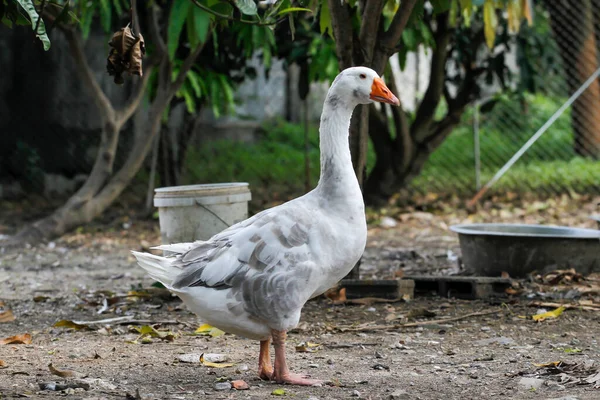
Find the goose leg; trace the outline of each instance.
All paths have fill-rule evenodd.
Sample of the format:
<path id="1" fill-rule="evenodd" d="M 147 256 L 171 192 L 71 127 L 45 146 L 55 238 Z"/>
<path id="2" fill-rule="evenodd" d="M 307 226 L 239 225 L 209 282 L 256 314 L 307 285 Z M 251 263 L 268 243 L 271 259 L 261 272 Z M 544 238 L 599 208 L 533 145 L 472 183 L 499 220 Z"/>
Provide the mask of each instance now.
<path id="1" fill-rule="evenodd" d="M 306 375 L 295 374 L 291 374 L 287 366 L 285 354 L 285 343 L 287 335 L 285 331 L 278 331 L 272 330 L 272 335 L 275 352 L 275 363 L 273 375 L 273 379 L 278 383 L 283 383 L 297 385 L 303 385 L 308 386 L 319 385 L 323 383 L 323 381 L 312 379 L 306 379 Z"/>
<path id="2" fill-rule="evenodd" d="M 259 368 L 259 377 L 264 380 L 268 380 L 272 379 L 273 375 L 273 365 L 271 364 L 271 360 L 269 352 L 270 343 L 270 339 L 260 341 Z"/>

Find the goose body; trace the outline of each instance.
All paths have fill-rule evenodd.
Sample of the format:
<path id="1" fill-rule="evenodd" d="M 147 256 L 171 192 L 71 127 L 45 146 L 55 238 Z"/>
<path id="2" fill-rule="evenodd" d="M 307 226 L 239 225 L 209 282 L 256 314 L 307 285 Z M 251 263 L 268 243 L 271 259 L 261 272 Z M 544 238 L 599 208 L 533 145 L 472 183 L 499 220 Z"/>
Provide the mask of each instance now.
<path id="1" fill-rule="evenodd" d="M 268 209 L 230 227 L 206 241 L 159 246 L 155 248 L 174 252 L 175 256 L 163 257 L 145 253 L 133 252 L 140 266 L 182 299 L 185 304 L 205 322 L 230 333 L 261 341 L 260 374 L 262 378 L 273 378 L 281 383 L 312 384 L 317 382 L 290 374 L 285 363 L 284 345 L 286 332 L 298 324 L 302 308 L 309 299 L 321 294 L 334 285 L 350 271 L 362 255 L 366 244 L 367 230 L 362 194 L 352 167 L 348 138 L 351 115 L 356 105 L 379 101 L 398 104 L 398 100 L 386 87 L 374 71 L 363 67 L 354 67 L 340 73 L 330 88 L 324 104 L 320 127 L 321 173 L 317 187 L 305 195 L 273 208 Z M 274 340 L 276 355 L 274 372 L 268 354 L 270 337 Z"/>

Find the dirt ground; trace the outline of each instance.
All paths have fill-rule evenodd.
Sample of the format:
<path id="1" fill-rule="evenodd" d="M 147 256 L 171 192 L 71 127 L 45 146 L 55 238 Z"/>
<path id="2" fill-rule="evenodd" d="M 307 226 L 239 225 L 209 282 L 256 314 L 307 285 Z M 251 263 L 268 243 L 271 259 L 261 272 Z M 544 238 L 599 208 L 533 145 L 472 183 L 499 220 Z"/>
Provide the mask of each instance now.
<path id="1" fill-rule="evenodd" d="M 134 263 L 127 250 L 144 248 L 159 241 L 157 222 L 120 219 L 114 224 L 92 225 L 53 242 L 26 249 L 0 252 L 0 322 L 3 311 L 11 310 L 16 320 L 0 323 L 0 339 L 29 332 L 32 343 L 0 345 L 0 398 L 153 399 L 242 398 L 346 399 L 351 398 L 374 399 L 600 399 L 600 311 L 568 309 L 557 318 L 536 322 L 530 317 L 540 311 L 529 303 L 547 295 L 526 290 L 522 295 L 482 301 L 471 301 L 426 296 L 407 302 L 364 304 L 334 304 L 324 297 L 308 302 L 298 328 L 289 334 L 288 358 L 292 370 L 331 382 L 321 387 L 291 387 L 260 381 L 256 376 L 258 343 L 229 335 L 215 336 L 194 334 L 201 322 L 174 298 L 163 295 Z M 592 228 L 595 224 L 587 218 L 598 206 L 598 199 L 588 199 L 578 204 L 559 198 L 554 206 L 533 203 L 484 209 L 473 215 L 449 209 L 429 212 L 409 209 L 386 211 L 398 224 L 391 228 L 381 228 L 382 215 L 372 218 L 368 247 L 362 265 L 363 277 L 386 278 L 403 273 L 448 274 L 461 272 L 453 255 L 460 255 L 457 238 L 447 230 L 450 224 L 469 221 L 556 223 Z M 215 353 L 226 354 L 234 366 L 214 369 L 199 362 L 182 362 L 181 355 Z M 59 320 L 84 321 L 88 329 L 79 330 L 52 326 Z M 216 390 L 233 380 L 245 380 L 250 390 Z M 589 304 L 600 305 L 600 293 L 592 292 L 568 301 L 584 300 Z M 163 338 L 142 335 L 134 329 L 151 324 Z M 59 370 L 73 370 L 79 376 L 64 378 L 50 373 L 49 364 Z M 0 232 L 11 232 L 5 218 L 0 220 Z M 447 322 L 446 318 L 465 316 L 472 313 L 484 314 Z M 89 322 L 120 317 L 121 321 L 94 324 Z M 50 390 L 53 382 L 70 386 L 62 390 Z M 421 322 L 417 327 L 398 327 L 398 323 Z"/>

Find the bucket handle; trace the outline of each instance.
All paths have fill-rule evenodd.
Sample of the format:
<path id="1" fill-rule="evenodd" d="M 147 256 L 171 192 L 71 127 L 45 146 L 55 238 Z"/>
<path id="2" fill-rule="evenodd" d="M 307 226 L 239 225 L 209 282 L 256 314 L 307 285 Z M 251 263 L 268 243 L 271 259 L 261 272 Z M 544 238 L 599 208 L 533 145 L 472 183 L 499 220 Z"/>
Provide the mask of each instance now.
<path id="1" fill-rule="evenodd" d="M 228 228 L 230 225 L 225 221 L 222 218 L 209 208 L 202 204 L 198 201 L 196 201 L 196 204 L 202 208 L 207 211 L 215 217 L 220 221 L 222 222 L 225 227 L 224 229 Z"/>

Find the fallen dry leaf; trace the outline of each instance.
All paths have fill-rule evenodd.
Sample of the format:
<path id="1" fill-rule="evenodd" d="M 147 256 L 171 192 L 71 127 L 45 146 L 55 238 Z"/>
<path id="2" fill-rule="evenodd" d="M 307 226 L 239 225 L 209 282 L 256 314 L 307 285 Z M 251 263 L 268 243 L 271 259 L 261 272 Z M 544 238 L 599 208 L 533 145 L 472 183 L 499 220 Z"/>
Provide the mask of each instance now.
<path id="1" fill-rule="evenodd" d="M 0 368 L 4 368 L 7 367 L 6 363 L 2 360 L 0 360 Z"/>
<path id="2" fill-rule="evenodd" d="M 53 327 L 60 327 L 69 329 L 82 330 L 84 329 L 87 330 L 91 329 L 88 325 L 80 324 L 74 322 L 70 320 L 60 320 L 53 325 Z"/>
<path id="3" fill-rule="evenodd" d="M 2 301 L 0 301 L 0 323 L 13 321 L 16 319 L 14 315 L 10 309 L 5 309 L 5 303 Z"/>
<path id="4" fill-rule="evenodd" d="M 11 310 L 7 310 L 3 312 L 0 312 L 0 323 L 9 322 L 14 321 L 16 318 L 12 312 Z"/>
<path id="5" fill-rule="evenodd" d="M 175 338 L 175 334 L 170 331 L 160 331 L 156 329 L 149 325 L 144 325 L 140 327 L 131 327 L 130 330 L 138 333 L 141 335 L 135 340 L 142 338 L 142 343 L 147 344 L 152 342 L 150 337 L 160 338 L 161 340 L 173 342 Z"/>
<path id="6" fill-rule="evenodd" d="M 565 307 L 561 306 L 552 311 L 549 311 L 541 314 L 537 314 L 532 316 L 532 319 L 537 322 L 541 322 L 549 318 L 558 318 L 562 313 L 565 309 Z"/>
<path id="7" fill-rule="evenodd" d="M 225 334 L 225 332 L 217 328 L 207 324 L 203 324 L 195 330 L 195 334 L 214 337 L 219 337 Z"/>
<path id="8" fill-rule="evenodd" d="M 30 334 L 26 333 L 25 334 L 17 335 L 0 340 L 0 345 L 11 344 L 31 344 L 32 340 L 32 336 Z"/>
<path id="9" fill-rule="evenodd" d="M 329 299 L 335 304 L 341 304 L 345 302 L 347 300 L 346 295 L 346 288 L 343 288 L 339 289 L 336 287 L 334 288 L 328 289 L 324 294 L 325 297 Z"/>
<path id="10" fill-rule="evenodd" d="M 307 342 L 303 342 L 296 346 L 295 347 L 296 352 L 308 352 L 312 353 L 317 351 L 321 345 L 316 343 Z"/>
<path id="11" fill-rule="evenodd" d="M 233 380 L 235 381 L 231 381 L 231 384 L 234 389 L 239 390 L 247 390 L 249 389 L 249 385 L 243 380 Z"/>
<path id="12" fill-rule="evenodd" d="M 586 382 L 590 384 L 594 384 L 594 388 L 600 388 L 600 370 L 599 372 L 590 376 L 585 379 Z"/>
<path id="13" fill-rule="evenodd" d="M 284 389 L 274 389 L 271 394 L 277 396 L 284 396 L 286 393 Z"/>
<path id="14" fill-rule="evenodd" d="M 559 365 L 562 362 L 560 361 L 553 361 L 555 362 L 543 363 L 539 363 L 541 364 L 535 363 L 532 364 L 535 366 L 541 368 L 551 367 L 555 367 Z"/>
<path id="15" fill-rule="evenodd" d="M 49 371 L 53 374 L 64 378 L 81 378 L 85 377 L 85 375 L 76 371 L 70 370 L 60 370 L 55 368 L 51 362 L 48 366 Z"/>
<path id="16" fill-rule="evenodd" d="M 223 362 L 228 360 L 228 357 L 226 355 L 218 354 L 202 354 L 200 357 L 200 362 L 204 365 L 208 367 L 215 368 L 224 368 L 231 367 L 235 365 L 234 363 Z"/>

